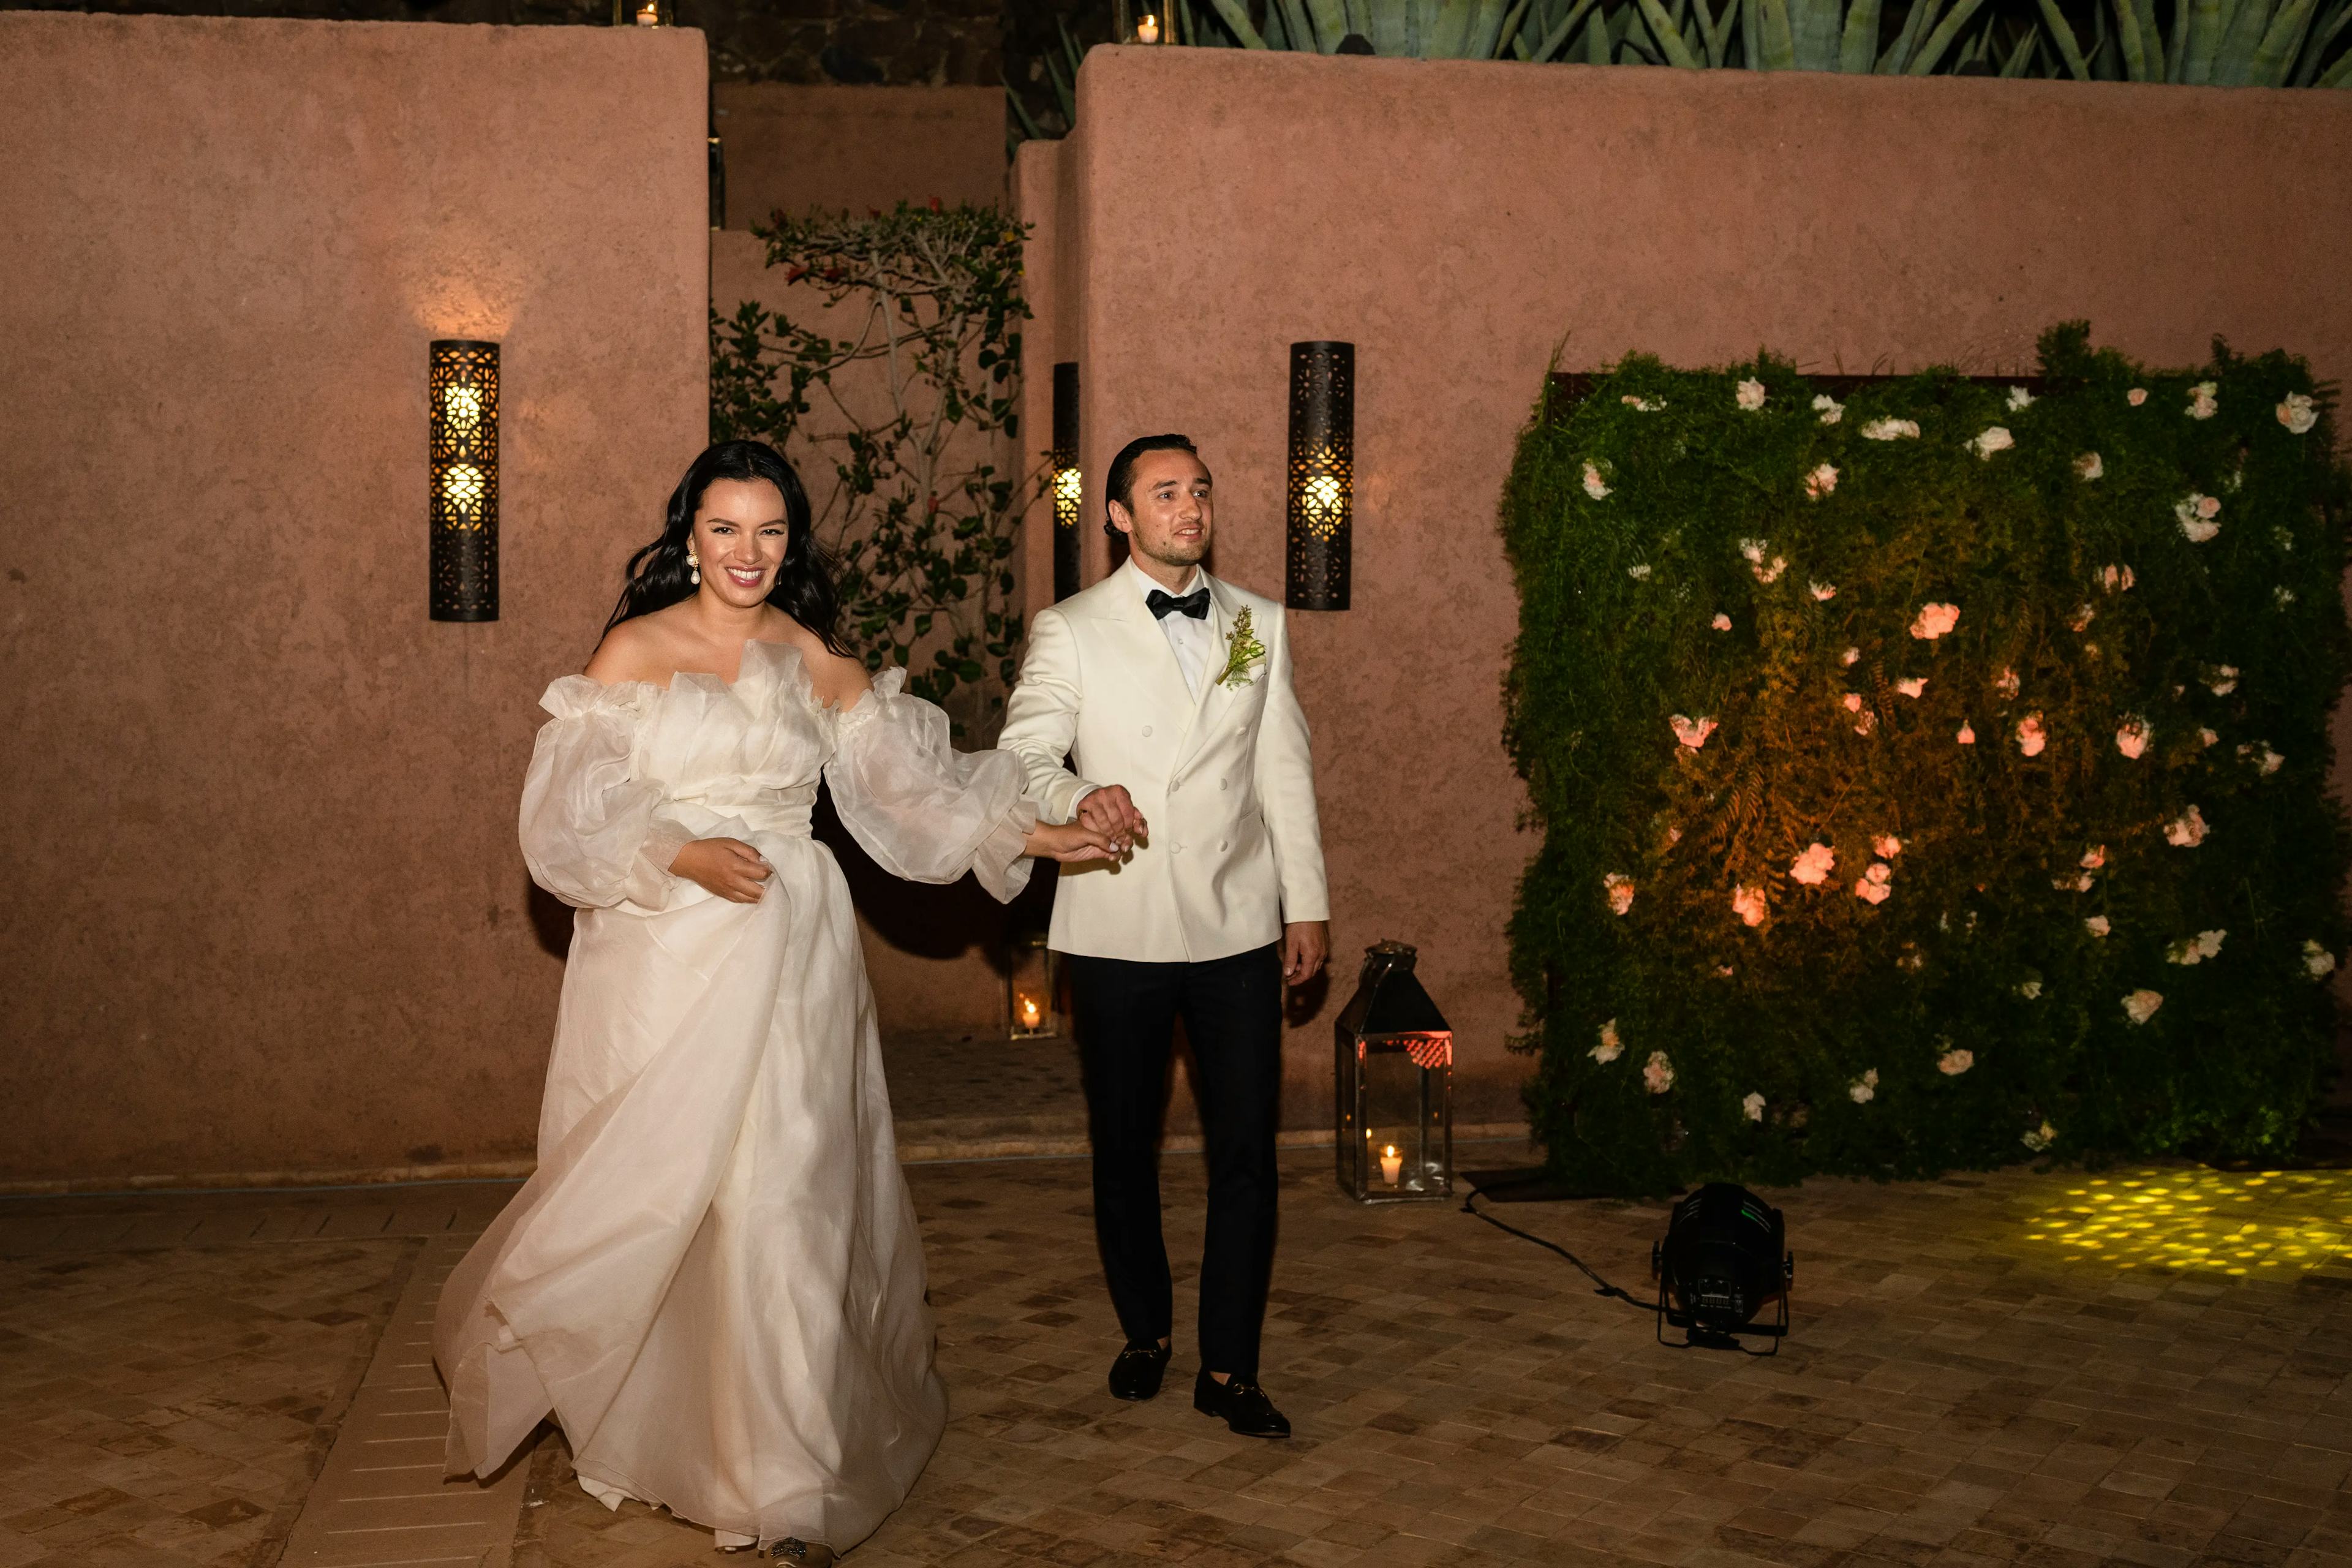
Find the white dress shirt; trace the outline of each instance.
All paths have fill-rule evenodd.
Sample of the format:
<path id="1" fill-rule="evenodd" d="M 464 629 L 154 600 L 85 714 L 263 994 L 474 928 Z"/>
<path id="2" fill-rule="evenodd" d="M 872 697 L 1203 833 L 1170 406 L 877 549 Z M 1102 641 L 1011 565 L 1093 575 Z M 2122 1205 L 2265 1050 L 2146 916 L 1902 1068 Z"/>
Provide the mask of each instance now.
<path id="1" fill-rule="evenodd" d="M 1175 656 L 1190 694 L 1197 702 L 1218 641 L 1207 616 L 1195 617 L 1173 611 L 1159 619 L 1159 625 Z M 1164 592 L 1160 584 L 1137 566 L 1131 556 L 1122 570 L 1131 574 L 1136 592 L 1148 602 L 1152 592 Z M 1202 573 L 1195 564 L 1181 588 L 1170 596 L 1182 597 L 1202 587 Z"/>

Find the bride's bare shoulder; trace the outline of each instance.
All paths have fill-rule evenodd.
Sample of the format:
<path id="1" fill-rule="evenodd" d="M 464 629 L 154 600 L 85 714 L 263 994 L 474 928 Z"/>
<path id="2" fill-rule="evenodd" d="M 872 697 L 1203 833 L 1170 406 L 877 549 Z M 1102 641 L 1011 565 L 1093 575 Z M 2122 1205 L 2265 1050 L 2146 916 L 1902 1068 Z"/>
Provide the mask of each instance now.
<path id="1" fill-rule="evenodd" d="M 665 680 L 674 663 L 667 657 L 671 639 L 662 623 L 664 612 L 658 612 L 621 622 L 607 631 L 583 673 L 604 686 L 645 680 L 658 685 Z"/>

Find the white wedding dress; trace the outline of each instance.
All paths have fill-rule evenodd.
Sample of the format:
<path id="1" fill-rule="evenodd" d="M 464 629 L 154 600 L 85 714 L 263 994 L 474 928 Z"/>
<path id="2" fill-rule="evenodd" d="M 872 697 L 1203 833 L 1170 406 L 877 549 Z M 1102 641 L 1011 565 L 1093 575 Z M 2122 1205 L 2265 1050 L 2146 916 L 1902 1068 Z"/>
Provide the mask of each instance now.
<path id="1" fill-rule="evenodd" d="M 820 706 L 794 649 L 753 641 L 734 685 L 684 672 L 668 688 L 567 678 L 552 683 L 523 794 L 521 843 L 534 880 L 579 910 L 541 1116 L 536 1173 L 446 1282 L 436 1323 L 435 1355 L 450 1391 L 449 1471 L 495 1473 L 551 1412 L 567 1435 L 583 1486 L 610 1506 L 633 1497 L 715 1530 L 725 1546 L 793 1537 L 847 1551 L 902 1501 L 935 1448 L 945 1420 L 919 1234 L 897 1158 L 872 1000 L 844 877 L 809 827 L 821 773 L 856 841 L 895 875 L 940 883 L 972 871 L 1002 900 L 1027 880 L 1022 845 L 1035 819 L 1009 752 L 956 753 L 940 710 L 904 694 L 896 670 L 845 711 Z M 718 836 L 752 843 L 774 869 L 758 903 L 728 902 L 666 869 L 683 842 Z"/>

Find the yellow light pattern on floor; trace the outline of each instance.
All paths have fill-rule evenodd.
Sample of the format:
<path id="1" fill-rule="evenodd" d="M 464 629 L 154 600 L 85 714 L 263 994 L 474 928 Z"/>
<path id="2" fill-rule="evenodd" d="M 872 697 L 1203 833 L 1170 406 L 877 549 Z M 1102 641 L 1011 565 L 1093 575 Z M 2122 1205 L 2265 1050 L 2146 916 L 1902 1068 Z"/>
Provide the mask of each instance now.
<path id="1" fill-rule="evenodd" d="M 2029 1220 L 2026 1238 L 2068 1262 L 2102 1261 L 2123 1269 L 2138 1267 L 2210 1270 L 2229 1275 L 2286 1274 L 2352 1260 L 2352 1171 L 2230 1173 L 2186 1166 L 2096 1177 L 2078 1177 L 2060 1199 Z"/>

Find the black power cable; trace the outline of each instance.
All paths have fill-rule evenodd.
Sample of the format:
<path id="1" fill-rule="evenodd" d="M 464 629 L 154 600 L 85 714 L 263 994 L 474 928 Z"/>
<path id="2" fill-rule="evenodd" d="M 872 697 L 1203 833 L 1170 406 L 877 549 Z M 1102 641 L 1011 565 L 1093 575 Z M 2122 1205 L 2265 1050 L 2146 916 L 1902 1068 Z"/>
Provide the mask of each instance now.
<path id="1" fill-rule="evenodd" d="M 1539 1246 L 1567 1260 L 1594 1282 L 1594 1294 L 1622 1300 L 1645 1313 L 1655 1313 L 1658 1310 L 1655 1303 L 1643 1301 L 1607 1280 L 1566 1248 L 1551 1241 L 1512 1226 L 1479 1210 L 1475 1205 L 1479 1193 L 1474 1188 L 1463 1205 L 1463 1212 L 1509 1234 Z"/>

